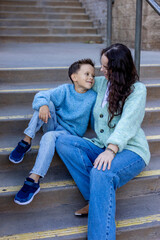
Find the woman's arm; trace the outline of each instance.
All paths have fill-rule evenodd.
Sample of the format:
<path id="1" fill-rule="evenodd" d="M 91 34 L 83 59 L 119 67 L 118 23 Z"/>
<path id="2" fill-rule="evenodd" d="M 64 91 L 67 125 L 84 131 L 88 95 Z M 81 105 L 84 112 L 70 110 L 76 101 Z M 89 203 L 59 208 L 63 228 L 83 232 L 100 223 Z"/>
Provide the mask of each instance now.
<path id="1" fill-rule="evenodd" d="M 146 88 L 144 84 L 140 83 L 136 83 L 133 91 L 128 98 L 125 103 L 123 109 L 123 113 L 122 111 L 121 117 L 115 128 L 113 132 L 110 136 L 107 141 L 107 145 L 111 143 L 118 146 L 120 152 L 124 149 L 127 144 L 129 140 L 135 136 L 137 131 L 140 129 L 144 116 L 145 112 L 146 96 Z"/>

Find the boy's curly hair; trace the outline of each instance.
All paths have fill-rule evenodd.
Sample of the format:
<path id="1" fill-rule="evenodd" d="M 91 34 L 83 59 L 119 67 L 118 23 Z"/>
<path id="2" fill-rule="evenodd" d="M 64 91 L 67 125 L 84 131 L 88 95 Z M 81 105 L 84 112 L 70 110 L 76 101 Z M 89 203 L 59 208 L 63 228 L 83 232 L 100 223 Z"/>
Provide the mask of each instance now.
<path id="1" fill-rule="evenodd" d="M 79 70 L 82 65 L 87 64 L 92 65 L 90 66 L 94 67 L 94 64 L 92 60 L 88 58 L 89 59 L 82 59 L 77 61 L 72 64 L 71 65 L 68 70 L 68 75 L 72 82 L 73 82 L 71 76 L 72 74 L 77 72 Z"/>

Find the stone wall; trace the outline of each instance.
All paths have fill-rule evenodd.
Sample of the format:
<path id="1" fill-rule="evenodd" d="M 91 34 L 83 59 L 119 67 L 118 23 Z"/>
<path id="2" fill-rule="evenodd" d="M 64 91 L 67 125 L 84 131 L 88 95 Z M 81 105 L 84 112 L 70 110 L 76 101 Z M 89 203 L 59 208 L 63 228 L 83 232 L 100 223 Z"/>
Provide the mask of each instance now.
<path id="1" fill-rule="evenodd" d="M 99 32 L 102 36 L 103 40 L 105 40 L 107 35 L 107 0 L 79 0 L 82 4 L 90 18 L 93 22 L 94 26 L 98 29 L 98 34 Z"/>
<path id="2" fill-rule="evenodd" d="M 112 36 L 112 42 L 121 42 L 125 44 L 130 47 L 134 47 L 135 36 L 135 32 L 136 10 L 136 0 L 115 0 L 115 2 L 113 8 L 113 16 L 112 31 L 113 29 Z M 159 16 L 151 7 L 146 1 L 143 1 L 143 7 L 142 28 L 142 35 L 141 39 L 142 43 L 142 49 L 150 50 L 156 49 L 154 50 L 159 49 L 160 51 L 160 18 Z"/>
<path id="3" fill-rule="evenodd" d="M 129 47 L 134 48 L 135 34 L 136 9 L 136 0 L 115 0 L 113 6 L 113 11 L 112 13 L 113 17 L 112 28 L 112 43 L 119 42 L 126 44 Z M 142 29 L 142 49 L 149 50 L 160 50 L 160 17 L 151 7 L 146 1 L 143 1 L 143 6 Z M 95 27 L 97 27 L 99 32 L 102 36 L 104 41 L 106 42 L 107 30 L 107 0 L 80 0 L 82 3 L 94 24 Z M 160 4 L 160 0 L 156 1 Z"/>

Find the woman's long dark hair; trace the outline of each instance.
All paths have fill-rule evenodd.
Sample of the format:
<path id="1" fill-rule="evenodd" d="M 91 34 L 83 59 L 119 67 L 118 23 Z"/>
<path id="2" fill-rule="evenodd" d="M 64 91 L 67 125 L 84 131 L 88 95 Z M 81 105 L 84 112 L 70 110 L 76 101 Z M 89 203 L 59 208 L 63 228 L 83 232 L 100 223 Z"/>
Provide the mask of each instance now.
<path id="1" fill-rule="evenodd" d="M 108 69 L 107 67 L 108 75 L 108 86 L 109 94 L 107 99 L 109 103 L 109 108 L 108 106 L 109 113 L 109 117 L 108 126 L 111 128 L 115 127 L 111 124 L 112 119 L 116 116 L 121 115 L 126 98 L 130 95 L 133 90 L 132 85 L 137 81 L 139 81 L 139 79 L 133 60 L 132 56 L 130 51 L 125 45 L 117 43 L 118 44 L 114 44 L 107 48 L 103 49 L 101 53 L 101 58 L 103 54 L 105 56 L 108 58 Z"/>

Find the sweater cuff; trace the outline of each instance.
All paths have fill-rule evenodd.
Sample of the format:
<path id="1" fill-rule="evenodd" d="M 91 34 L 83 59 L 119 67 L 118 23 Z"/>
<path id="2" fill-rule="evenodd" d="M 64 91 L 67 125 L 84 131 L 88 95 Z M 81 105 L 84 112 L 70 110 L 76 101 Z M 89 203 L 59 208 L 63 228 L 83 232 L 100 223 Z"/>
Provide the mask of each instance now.
<path id="1" fill-rule="evenodd" d="M 117 138 L 114 138 L 110 137 L 107 141 L 106 143 L 108 147 L 109 144 L 117 145 L 119 149 L 118 152 L 124 151 L 122 150 L 124 149 L 126 145 L 126 141 L 119 141 L 117 136 Z"/>
<path id="2" fill-rule="evenodd" d="M 36 102 L 38 103 L 33 103 L 32 106 L 33 109 L 39 111 L 39 108 L 42 106 L 47 105 L 49 108 L 49 106 L 48 102 L 44 99 L 43 100 Z"/>

